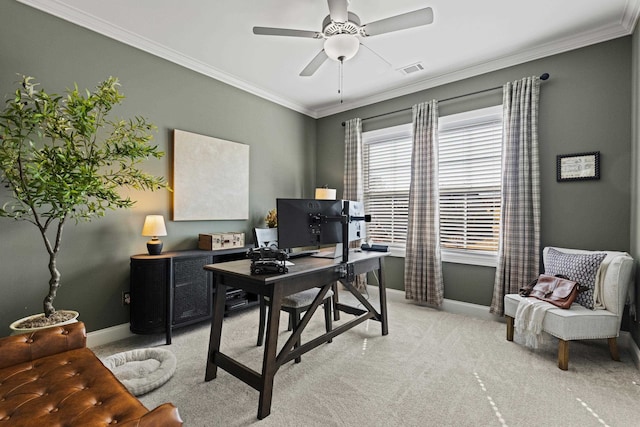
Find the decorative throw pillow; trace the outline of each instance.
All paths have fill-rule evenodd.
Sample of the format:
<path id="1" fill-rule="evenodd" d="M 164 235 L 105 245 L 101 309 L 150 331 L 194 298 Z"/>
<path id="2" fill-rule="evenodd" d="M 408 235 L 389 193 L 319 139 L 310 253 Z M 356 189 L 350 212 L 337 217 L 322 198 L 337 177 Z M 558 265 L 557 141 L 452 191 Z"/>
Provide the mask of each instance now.
<path id="1" fill-rule="evenodd" d="M 597 252 L 586 254 L 575 254 L 562 252 L 549 248 L 545 261 L 545 274 L 552 275 L 563 275 L 574 281 L 578 282 L 589 289 L 579 294 L 575 302 L 589 309 L 593 309 L 595 304 L 594 299 L 594 292 L 596 276 L 599 267 L 607 254 Z"/>

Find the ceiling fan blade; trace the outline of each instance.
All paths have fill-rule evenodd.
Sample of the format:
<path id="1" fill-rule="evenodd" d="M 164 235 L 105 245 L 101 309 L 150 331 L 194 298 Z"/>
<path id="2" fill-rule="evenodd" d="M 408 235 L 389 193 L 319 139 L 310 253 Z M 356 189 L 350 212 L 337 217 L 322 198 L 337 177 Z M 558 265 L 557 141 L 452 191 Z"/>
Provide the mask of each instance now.
<path id="1" fill-rule="evenodd" d="M 343 23 L 347 22 L 348 18 L 348 13 L 347 9 L 348 5 L 348 0 L 328 0 L 329 13 L 331 18 L 334 22 L 339 22 Z"/>
<path id="2" fill-rule="evenodd" d="M 325 61 L 328 58 L 323 48 L 319 53 L 318 53 L 304 69 L 300 72 L 299 76 L 310 76 L 314 74 L 317 70 Z"/>
<path id="3" fill-rule="evenodd" d="M 255 26 L 253 29 L 253 33 L 257 35 L 287 36 L 295 37 L 314 38 L 318 39 L 323 37 L 322 33 L 314 31 L 300 30 L 288 29 L 265 27 L 259 27 Z"/>
<path id="4" fill-rule="evenodd" d="M 370 23 L 363 26 L 362 29 L 365 36 L 371 36 L 405 29 L 430 24 L 433 22 L 433 13 L 432 8 L 429 7 L 421 9 Z"/>

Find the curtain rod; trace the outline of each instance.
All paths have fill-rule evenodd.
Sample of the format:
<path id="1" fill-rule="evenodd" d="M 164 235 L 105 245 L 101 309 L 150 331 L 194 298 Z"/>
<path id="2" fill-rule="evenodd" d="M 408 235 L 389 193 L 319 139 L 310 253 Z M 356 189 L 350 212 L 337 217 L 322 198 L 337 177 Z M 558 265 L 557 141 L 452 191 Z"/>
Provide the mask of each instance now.
<path id="1" fill-rule="evenodd" d="M 500 86 L 481 90 L 440 100 L 437 102 L 441 103 L 461 98 L 475 95 L 496 90 L 504 88 L 503 86 Z M 407 108 L 405 108 L 393 111 L 372 116 L 362 119 L 362 121 L 368 120 L 398 113 L 411 110 L 412 106 Z M 543 73 L 539 78 L 544 81 L 550 78 L 550 73 Z M 344 127 L 346 122 L 342 122 L 342 126 Z"/>

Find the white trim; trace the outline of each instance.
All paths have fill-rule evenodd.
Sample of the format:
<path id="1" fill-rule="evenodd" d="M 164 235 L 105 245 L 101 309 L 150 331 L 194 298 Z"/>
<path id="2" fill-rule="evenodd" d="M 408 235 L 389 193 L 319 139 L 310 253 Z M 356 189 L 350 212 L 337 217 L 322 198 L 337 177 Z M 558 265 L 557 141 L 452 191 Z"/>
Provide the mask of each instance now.
<path id="1" fill-rule="evenodd" d="M 63 4 L 55 0 L 17 0 L 17 1 L 102 35 L 189 69 L 227 84 L 259 97 L 314 118 L 318 118 L 314 110 L 256 86 L 235 76 L 189 56 L 131 32 L 69 5 Z"/>
<path id="2" fill-rule="evenodd" d="M 96 347 L 133 336 L 135 335 L 129 329 L 130 323 L 126 323 L 87 333 L 87 348 Z"/>
<path id="3" fill-rule="evenodd" d="M 471 77 L 576 49 L 632 34 L 640 12 L 637 2 L 629 1 L 619 23 L 602 27 L 557 41 L 545 44 L 491 61 L 475 64 L 454 72 L 444 74 L 392 89 L 348 103 L 321 108 L 312 108 L 304 106 L 253 85 L 236 77 L 175 51 L 116 27 L 76 9 L 55 0 L 16 0 L 22 3 L 114 39 L 228 84 L 245 91 L 316 119 L 450 83 Z"/>
<path id="4" fill-rule="evenodd" d="M 504 322 L 504 318 L 491 314 L 489 311 L 490 307 L 482 305 L 448 299 L 444 299 L 442 307 L 443 310 L 449 313 L 464 315 L 470 317 L 478 318 L 484 320 L 490 320 Z"/>
<path id="5" fill-rule="evenodd" d="M 636 367 L 636 368 L 640 370 L 640 350 L 636 342 L 632 338 L 631 334 L 625 331 L 621 331 L 618 339 L 620 347 L 626 347 Z"/>
<path id="6" fill-rule="evenodd" d="M 593 30 L 575 37 L 569 37 L 553 43 L 548 43 L 528 50 L 524 50 L 512 55 L 507 55 L 492 61 L 487 61 L 452 72 L 429 78 L 407 85 L 382 92 L 372 96 L 360 99 L 354 102 L 331 106 L 314 110 L 316 118 L 320 118 L 362 107 L 406 95 L 487 73 L 581 48 L 632 34 L 635 23 L 640 13 L 637 8 L 633 10 L 626 10 L 621 25 L 612 25 Z"/>
<path id="7" fill-rule="evenodd" d="M 441 258 L 443 262 L 456 263 L 471 265 L 477 265 L 491 267 L 497 267 L 497 253 L 484 251 L 461 250 L 441 248 Z"/>
<path id="8" fill-rule="evenodd" d="M 503 104 L 498 104 L 498 105 L 482 108 L 465 111 L 463 112 L 439 117 L 439 131 L 450 129 L 454 125 L 457 127 L 471 125 L 478 123 L 483 123 L 493 119 L 499 120 L 503 119 Z"/>

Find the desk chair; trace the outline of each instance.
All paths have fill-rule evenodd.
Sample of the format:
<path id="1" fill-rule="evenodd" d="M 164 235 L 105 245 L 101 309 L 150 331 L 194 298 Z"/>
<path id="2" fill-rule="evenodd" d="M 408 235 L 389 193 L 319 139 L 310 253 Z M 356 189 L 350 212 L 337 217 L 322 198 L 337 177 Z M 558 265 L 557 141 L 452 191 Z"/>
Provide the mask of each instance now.
<path id="1" fill-rule="evenodd" d="M 289 314 L 288 330 L 294 332 L 300 322 L 302 313 L 306 312 L 319 292 L 317 289 L 310 289 L 284 297 L 282 303 L 281 310 Z M 253 232 L 254 236 L 255 247 L 277 247 L 277 228 L 254 228 Z M 257 346 L 262 346 L 264 340 L 266 317 L 266 306 L 265 302 L 268 301 L 268 297 L 264 297 L 259 300 L 260 315 Z M 326 294 L 323 302 L 325 321 L 325 327 L 327 332 L 332 331 L 331 306 L 333 291 L 329 290 Z M 294 349 L 300 346 L 300 340 L 294 345 Z M 300 356 L 294 360 L 298 364 L 301 360 Z"/>

